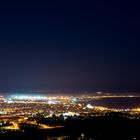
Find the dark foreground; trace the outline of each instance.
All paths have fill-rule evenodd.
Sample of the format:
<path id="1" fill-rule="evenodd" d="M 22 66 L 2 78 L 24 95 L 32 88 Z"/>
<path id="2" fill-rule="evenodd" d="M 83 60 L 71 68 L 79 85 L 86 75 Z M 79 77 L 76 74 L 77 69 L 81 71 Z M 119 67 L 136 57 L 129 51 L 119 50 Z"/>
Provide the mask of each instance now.
<path id="1" fill-rule="evenodd" d="M 121 118 L 119 114 L 115 113 L 113 113 L 108 116 L 96 117 L 91 116 L 85 117 L 70 117 L 66 120 L 61 121 L 61 123 L 59 119 L 59 124 L 62 124 L 66 127 L 62 128 L 41 130 L 37 129 L 37 127 L 29 126 L 27 124 L 21 127 L 20 131 L 11 131 L 3 132 L 5 131 L 1 129 L 0 140 L 140 140 L 140 120 L 138 119 L 128 119 L 121 114 Z M 45 122 L 43 123 L 47 123 L 47 121 L 42 120 Z M 54 124 L 58 122 L 55 121 L 55 123 L 51 125 L 56 125 Z"/>

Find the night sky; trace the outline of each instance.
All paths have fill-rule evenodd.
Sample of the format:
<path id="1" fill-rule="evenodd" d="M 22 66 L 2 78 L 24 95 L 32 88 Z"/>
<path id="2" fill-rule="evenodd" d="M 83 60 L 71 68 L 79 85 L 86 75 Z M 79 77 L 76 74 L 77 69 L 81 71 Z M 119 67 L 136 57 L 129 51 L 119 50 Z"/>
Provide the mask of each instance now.
<path id="1" fill-rule="evenodd" d="M 90 1 L 86 0 L 74 1 L 48 0 L 44 1 L 38 0 L 32 0 L 24 1 L 20 0 L 14 1 L 8 1 L 0 2 L 0 91 L 9 91 L 40 90 L 80 91 L 133 91 L 140 92 L 140 12 L 139 3 L 136 1 L 129 1 L 117 0 L 113 1 L 93 0 Z"/>

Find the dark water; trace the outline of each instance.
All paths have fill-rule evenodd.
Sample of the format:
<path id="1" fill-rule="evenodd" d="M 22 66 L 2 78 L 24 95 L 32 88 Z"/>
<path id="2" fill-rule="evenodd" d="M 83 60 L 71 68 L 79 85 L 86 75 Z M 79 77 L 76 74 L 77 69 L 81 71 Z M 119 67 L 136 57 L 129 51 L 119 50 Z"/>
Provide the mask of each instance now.
<path id="1" fill-rule="evenodd" d="M 87 102 L 94 106 L 102 106 L 110 108 L 116 108 L 120 109 L 118 108 L 122 109 L 131 108 L 135 108 L 140 107 L 140 97 L 136 97 L 130 98 L 131 97 L 127 97 L 123 98 L 106 98 L 98 100 L 93 100 L 89 102 Z"/>

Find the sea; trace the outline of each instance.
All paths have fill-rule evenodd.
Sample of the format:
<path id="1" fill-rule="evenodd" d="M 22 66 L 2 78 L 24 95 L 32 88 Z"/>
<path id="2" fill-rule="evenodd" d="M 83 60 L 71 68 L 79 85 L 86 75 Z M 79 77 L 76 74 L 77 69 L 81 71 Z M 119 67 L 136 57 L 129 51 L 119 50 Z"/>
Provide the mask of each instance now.
<path id="1" fill-rule="evenodd" d="M 93 106 L 101 106 L 110 108 L 123 109 L 129 109 L 136 108 L 140 108 L 140 97 L 130 97 L 132 98 L 128 97 L 120 97 L 118 98 L 102 98 L 97 100 L 97 99 L 89 101 L 87 101 L 87 103 L 92 105 Z"/>

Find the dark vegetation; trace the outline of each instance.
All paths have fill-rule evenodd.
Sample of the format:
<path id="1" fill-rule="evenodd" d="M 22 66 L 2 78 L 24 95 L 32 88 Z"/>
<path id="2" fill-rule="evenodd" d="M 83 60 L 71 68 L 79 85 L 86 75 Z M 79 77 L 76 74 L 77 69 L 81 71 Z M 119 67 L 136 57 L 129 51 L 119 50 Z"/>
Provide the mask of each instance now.
<path id="1" fill-rule="evenodd" d="M 5 132 L 1 130 L 0 139 L 1 140 L 47 140 L 47 137 L 51 137 L 54 140 L 59 136 L 68 136 L 62 139 L 71 140 L 78 140 L 78 138 L 82 140 L 134 140 L 140 140 L 140 120 L 138 119 L 132 119 L 130 114 L 129 118 L 125 113 L 108 113 L 107 115 L 101 116 L 96 117 L 92 114 L 84 116 L 77 116 L 69 117 L 66 119 L 63 118 L 63 116 L 58 117 L 54 116 L 50 118 L 46 118 L 39 116 L 35 118 L 29 118 L 32 119 L 36 119 L 39 125 L 40 123 L 45 124 L 51 126 L 56 126 L 60 125 L 65 126 L 64 128 L 50 129 L 44 130 L 38 129 L 37 125 L 24 124 L 20 124 L 20 131 L 9 131 Z"/>

